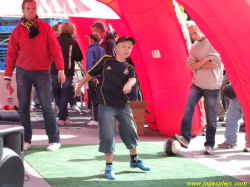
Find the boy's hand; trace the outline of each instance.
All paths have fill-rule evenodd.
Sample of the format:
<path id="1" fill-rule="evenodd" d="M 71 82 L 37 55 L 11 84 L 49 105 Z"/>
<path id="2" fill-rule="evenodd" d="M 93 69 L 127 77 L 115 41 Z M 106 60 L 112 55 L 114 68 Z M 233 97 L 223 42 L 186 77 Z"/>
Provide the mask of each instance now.
<path id="1" fill-rule="evenodd" d="M 124 94 L 129 94 L 131 92 L 132 84 L 129 82 L 128 82 L 124 85 L 123 90 Z"/>
<path id="2" fill-rule="evenodd" d="M 73 98 L 78 97 L 80 96 L 81 92 L 81 87 L 78 86 L 75 91 L 75 94 Z"/>

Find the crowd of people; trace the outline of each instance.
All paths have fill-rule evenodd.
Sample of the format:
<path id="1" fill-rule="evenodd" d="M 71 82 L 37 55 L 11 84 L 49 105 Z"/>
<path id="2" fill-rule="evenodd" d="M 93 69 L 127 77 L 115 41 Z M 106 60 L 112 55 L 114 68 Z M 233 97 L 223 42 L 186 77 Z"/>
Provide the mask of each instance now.
<path id="1" fill-rule="evenodd" d="M 35 0 L 24 0 L 22 4 L 23 17 L 11 35 L 8 46 L 4 84 L 9 88 L 14 69 L 16 69 L 17 92 L 19 103 L 19 117 L 20 123 L 24 128 L 24 143 L 23 150 L 29 150 L 32 140 L 32 129 L 30 117 L 30 111 L 32 87 L 34 87 L 43 113 L 46 132 L 49 141 L 49 145 L 46 151 L 56 151 L 61 147 L 59 129 L 59 125 L 68 125 L 72 124 L 67 107 L 70 100 L 81 94 L 81 86 L 88 82 L 89 84 L 90 96 L 94 110 L 94 119 L 88 125 L 100 126 L 100 140 L 99 151 L 104 153 L 106 162 L 105 176 L 110 179 L 115 179 L 115 173 L 112 165 L 113 159 L 113 154 L 115 150 L 115 132 L 116 125 L 115 121 L 119 120 L 119 130 L 123 141 L 130 153 L 130 167 L 135 168 L 139 168 L 145 171 L 149 171 L 150 167 L 138 157 L 138 152 L 137 147 L 139 142 L 135 122 L 132 115 L 132 111 L 128 104 L 128 95 L 136 82 L 136 76 L 134 67 L 125 61 L 129 57 L 135 43 L 135 39 L 128 37 L 120 37 L 116 42 L 114 33 L 106 30 L 105 24 L 99 20 L 91 26 L 92 32 L 89 36 L 89 45 L 87 53 L 87 68 L 88 72 L 76 89 L 75 94 L 72 85 L 75 67 L 75 61 L 80 61 L 84 58 L 77 41 L 73 37 L 76 32 L 75 26 L 71 23 L 67 22 L 56 25 L 52 27 L 47 23 L 39 19 L 37 12 L 37 6 Z M 53 96 L 58 107 L 59 111 L 57 120 L 51 104 L 51 88 L 52 86 Z M 101 88 L 97 84 L 102 84 Z"/>
<path id="2" fill-rule="evenodd" d="M 68 22 L 57 24 L 52 27 L 37 16 L 37 7 L 34 0 L 24 0 L 22 6 L 23 16 L 18 26 L 14 29 L 9 42 L 6 61 L 5 84 L 8 89 L 11 83 L 11 77 L 15 68 L 17 77 L 17 90 L 19 102 L 19 120 L 24 129 L 24 150 L 28 150 L 31 146 L 32 136 L 32 130 L 30 117 L 31 91 L 34 86 L 36 99 L 36 106 L 40 106 L 43 113 L 46 131 L 49 141 L 48 151 L 58 150 L 61 146 L 60 142 L 59 125 L 68 125 L 72 124 L 67 107 L 69 103 L 74 110 L 79 111 L 75 98 L 81 95 L 81 87 L 88 82 L 89 94 L 93 110 L 93 119 L 87 124 L 93 126 L 99 126 L 100 134 L 99 151 L 105 154 L 106 163 L 105 176 L 109 179 L 114 179 L 115 175 L 113 167 L 113 153 L 115 152 L 116 120 L 118 120 L 120 136 L 130 153 L 130 167 L 148 171 L 152 168 L 138 157 L 138 148 L 139 141 L 136 126 L 128 100 L 138 100 L 138 82 L 132 60 L 130 57 L 135 41 L 132 37 L 121 37 L 117 39 L 113 32 L 108 31 L 104 23 L 97 20 L 91 27 L 92 32 L 88 35 L 89 39 L 89 46 L 86 56 L 82 53 L 77 40 L 73 38 L 76 32 L 75 26 Z M 220 121 L 224 121 L 225 110 L 229 109 L 226 115 L 226 130 L 225 134 L 226 140 L 217 146 L 224 148 L 231 148 L 236 146 L 239 121 L 244 114 L 236 97 L 230 99 L 229 107 L 222 107 L 222 112 L 218 113 L 218 109 L 221 105 L 221 93 L 228 80 L 223 82 L 223 75 L 224 67 L 219 54 L 210 43 L 206 37 L 194 22 L 190 21 L 186 23 L 191 37 L 196 42 L 192 45 L 187 62 L 190 70 L 194 72 L 193 82 L 186 105 L 181 125 L 181 135 L 175 134 L 173 138 L 180 142 L 182 147 L 187 148 L 192 138 L 192 125 L 194 110 L 200 98 L 204 97 L 207 117 L 205 149 L 204 153 L 209 155 L 213 154 L 218 116 Z M 86 66 L 87 72 L 76 89 L 72 85 L 75 69 L 75 61 L 81 61 L 85 57 L 87 62 Z M 51 86 L 56 104 L 59 110 L 57 122 L 51 103 Z M 246 137 L 246 145 L 245 152 L 250 151 Z"/>

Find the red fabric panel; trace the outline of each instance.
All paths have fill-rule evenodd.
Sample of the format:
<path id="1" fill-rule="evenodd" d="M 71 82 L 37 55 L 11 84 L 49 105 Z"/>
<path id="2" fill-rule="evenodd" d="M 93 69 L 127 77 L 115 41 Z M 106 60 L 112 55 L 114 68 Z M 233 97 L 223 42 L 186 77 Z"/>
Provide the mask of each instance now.
<path id="1" fill-rule="evenodd" d="M 159 0 L 153 2 L 149 1 L 136 0 L 134 1 L 119 0 L 117 1 L 102 1 L 112 8 L 117 11 L 123 21 L 112 20 L 108 20 L 112 25 L 119 35 L 126 35 L 133 36 L 136 41 L 133 52 L 131 56 L 135 64 L 136 69 L 143 92 L 144 100 L 149 100 L 151 104 L 147 107 L 156 117 L 146 114 L 147 122 L 150 128 L 154 130 L 159 130 L 163 133 L 170 136 L 176 133 L 180 134 L 180 125 L 191 84 L 192 74 L 186 63 L 187 53 L 186 43 L 175 12 L 172 0 L 163 1 Z M 78 32 L 77 37 L 81 48 L 86 54 L 86 38 L 84 38 L 87 31 L 94 21 L 94 18 L 72 18 L 71 16 L 70 21 L 75 23 Z M 193 135 L 195 135 L 203 129 L 204 123 L 202 119 L 202 113 L 199 105 L 194 115 Z M 152 54 L 152 50 L 159 50 L 162 58 L 153 58 Z M 154 17 L 161 11 L 161 19 Z"/>
<path id="2" fill-rule="evenodd" d="M 250 57 L 249 53 L 250 45 L 250 25 L 249 21 L 250 13 L 249 11 L 250 7 L 250 0 L 244 0 L 239 1 L 229 0 L 227 1 L 226 6 L 224 1 L 212 0 L 176 0 L 181 4 L 182 4 L 189 14 L 205 34 L 215 48 L 221 55 L 226 70 L 228 74 L 237 96 L 245 113 L 249 114 L 250 110 L 250 65 L 249 67 Z M 246 129 L 250 130 L 250 117 L 249 115 L 245 115 Z M 222 11 L 225 6 L 227 11 Z M 250 134 L 248 132 L 248 139 L 250 138 Z"/>
<path id="3" fill-rule="evenodd" d="M 122 14 L 118 3 L 116 0 L 96 0 L 108 6 L 112 9 L 121 17 L 120 15 Z"/>

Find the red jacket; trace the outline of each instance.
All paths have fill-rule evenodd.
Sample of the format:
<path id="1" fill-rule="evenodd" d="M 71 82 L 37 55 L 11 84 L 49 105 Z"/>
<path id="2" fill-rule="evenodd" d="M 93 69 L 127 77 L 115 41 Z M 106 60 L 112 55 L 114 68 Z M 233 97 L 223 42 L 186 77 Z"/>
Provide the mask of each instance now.
<path id="1" fill-rule="evenodd" d="M 37 36 L 31 39 L 29 37 L 29 30 L 23 25 L 22 20 L 13 31 L 9 41 L 7 53 L 6 64 L 5 76 L 11 77 L 16 66 L 22 68 L 27 71 L 48 70 L 50 69 L 52 61 L 54 60 L 57 70 L 64 70 L 64 62 L 61 47 L 50 25 L 47 23 L 38 19 L 37 29 L 41 32 Z"/>

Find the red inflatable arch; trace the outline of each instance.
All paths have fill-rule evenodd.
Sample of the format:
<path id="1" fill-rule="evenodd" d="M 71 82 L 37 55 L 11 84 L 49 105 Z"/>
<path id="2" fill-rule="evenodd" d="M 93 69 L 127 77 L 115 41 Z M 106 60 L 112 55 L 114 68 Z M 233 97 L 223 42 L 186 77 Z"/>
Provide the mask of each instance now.
<path id="1" fill-rule="evenodd" d="M 132 1 L 120 0 L 98 0 L 107 5 L 117 13 L 128 29 L 119 30 L 119 27 L 114 26 L 120 36 L 127 34 L 128 30 L 136 40 L 136 48 L 131 56 L 134 62 L 143 93 L 144 99 L 150 101 L 148 108 L 155 116 L 154 118 L 149 114 L 146 115 L 147 123 L 151 129 L 158 130 L 167 135 L 171 136 L 175 133 L 180 133 L 180 127 L 181 121 L 191 84 L 192 73 L 186 64 L 186 60 L 188 53 L 185 39 L 179 19 L 181 20 L 176 11 L 177 7 L 172 0 L 162 0 L 148 1 L 136 0 Z M 199 104 L 194 114 L 193 127 L 193 136 L 198 133 L 204 128 L 204 117 Z"/>
<path id="2" fill-rule="evenodd" d="M 220 54 L 226 70 L 239 100 L 244 111 L 245 115 L 246 128 L 249 130 L 250 118 L 249 114 L 250 112 L 250 67 L 249 63 L 250 61 L 250 24 L 249 20 L 250 14 L 250 0 L 244 0 L 239 1 L 231 0 L 224 1 L 212 0 L 176 0 L 181 4 L 182 4 L 213 45 Z M 250 139 L 250 133 L 248 133 L 248 139 Z M 226 5 L 226 11 L 223 11 L 225 7 Z"/>
<path id="3" fill-rule="evenodd" d="M 106 23 L 110 23 L 117 31 L 119 35 L 130 35 L 134 37 L 137 43 L 132 55 L 144 96 L 144 100 L 149 100 L 151 104 L 147 107 L 154 115 L 154 117 L 147 114 L 146 118 L 151 129 L 158 130 L 167 135 L 172 135 L 180 132 L 180 125 L 191 82 L 192 74 L 186 65 L 187 49 L 186 41 L 176 12 L 176 8 L 172 0 L 135 0 L 131 1 L 123 0 L 98 0 L 114 10 L 120 16 L 121 20 L 106 20 Z M 248 18 L 250 0 L 244 0 L 239 1 L 231 0 L 227 0 L 227 11 L 222 11 L 225 6 L 225 1 L 209 0 L 177 0 L 188 12 L 220 54 L 228 74 L 245 113 L 249 113 L 250 107 L 249 95 L 250 91 L 249 77 L 250 69 L 249 63 L 250 59 L 249 51 L 250 25 Z M 204 124 L 203 117 L 200 106 L 198 106 L 194 118 L 193 136 L 202 130 Z M 247 130 L 250 122 L 250 117 L 245 115 Z M 160 58 L 153 58 L 152 52 L 153 53 Z M 77 32 L 84 32 L 82 29 Z M 85 23 L 81 22 L 76 25 Z"/>

